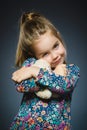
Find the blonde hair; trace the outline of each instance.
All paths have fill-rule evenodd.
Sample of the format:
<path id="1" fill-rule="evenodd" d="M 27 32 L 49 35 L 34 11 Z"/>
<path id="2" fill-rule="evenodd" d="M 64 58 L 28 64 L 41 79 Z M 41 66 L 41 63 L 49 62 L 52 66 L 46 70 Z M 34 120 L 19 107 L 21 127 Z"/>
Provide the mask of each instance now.
<path id="1" fill-rule="evenodd" d="M 39 37 L 45 33 L 49 30 L 50 30 L 52 34 L 56 36 L 63 45 L 64 45 L 64 43 L 61 36 L 59 32 L 49 20 L 42 15 L 36 12 L 28 12 L 23 14 L 22 15 L 20 21 L 20 30 L 19 39 L 16 52 L 16 60 L 15 62 L 16 66 L 21 67 L 21 66 L 24 61 L 25 60 L 30 57 L 33 57 L 33 55 L 31 47 L 32 45 L 35 41 L 35 40 L 39 39 Z"/>

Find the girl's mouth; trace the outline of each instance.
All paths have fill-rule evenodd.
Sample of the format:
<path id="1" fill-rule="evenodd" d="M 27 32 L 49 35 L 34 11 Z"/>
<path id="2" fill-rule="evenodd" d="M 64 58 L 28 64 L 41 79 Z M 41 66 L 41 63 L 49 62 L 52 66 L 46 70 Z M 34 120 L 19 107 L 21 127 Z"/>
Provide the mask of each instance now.
<path id="1" fill-rule="evenodd" d="M 61 59 L 57 60 L 51 64 L 53 65 L 51 66 L 57 66 L 61 61 Z"/>

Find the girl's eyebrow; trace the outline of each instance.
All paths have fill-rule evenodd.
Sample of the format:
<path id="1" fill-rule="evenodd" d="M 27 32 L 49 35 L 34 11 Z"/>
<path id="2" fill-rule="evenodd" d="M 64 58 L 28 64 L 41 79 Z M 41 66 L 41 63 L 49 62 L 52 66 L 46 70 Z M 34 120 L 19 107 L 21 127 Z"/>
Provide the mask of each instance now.
<path id="1" fill-rule="evenodd" d="M 58 39 L 54 44 L 53 46 L 55 46 L 55 44 L 59 44 L 59 43 Z"/>
<path id="2" fill-rule="evenodd" d="M 56 47 L 55 46 L 55 45 L 59 45 L 60 44 L 58 40 L 53 44 L 53 47 L 52 48 Z"/>

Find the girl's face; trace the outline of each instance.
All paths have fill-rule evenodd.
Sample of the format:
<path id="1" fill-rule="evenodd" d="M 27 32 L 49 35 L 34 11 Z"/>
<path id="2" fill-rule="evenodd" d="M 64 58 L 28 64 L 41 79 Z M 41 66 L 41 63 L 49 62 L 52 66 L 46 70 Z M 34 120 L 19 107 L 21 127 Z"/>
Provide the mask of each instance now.
<path id="1" fill-rule="evenodd" d="M 64 62 L 66 54 L 66 50 L 63 45 L 58 39 L 58 38 L 54 36 L 51 32 L 47 31 L 49 32 L 44 33 L 46 34 L 41 35 L 39 39 L 34 42 L 36 43 L 32 45 L 33 49 L 34 52 L 37 59 L 43 59 L 47 61 L 51 66 L 51 68 L 55 68 L 58 64 L 62 64 Z"/>

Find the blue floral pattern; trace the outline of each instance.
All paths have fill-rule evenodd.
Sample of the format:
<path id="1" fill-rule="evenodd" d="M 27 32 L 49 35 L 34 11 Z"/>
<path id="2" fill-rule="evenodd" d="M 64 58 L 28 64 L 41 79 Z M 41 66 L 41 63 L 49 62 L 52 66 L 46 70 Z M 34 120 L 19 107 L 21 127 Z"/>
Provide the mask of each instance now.
<path id="1" fill-rule="evenodd" d="M 21 84 L 16 84 L 16 87 L 17 91 L 22 92 L 24 93 L 21 105 L 20 106 L 19 111 L 15 117 L 14 120 L 11 125 L 10 130 L 70 130 L 71 126 L 71 104 L 72 94 L 75 87 L 79 78 L 79 67 L 73 64 L 69 64 L 71 65 L 66 65 L 67 69 L 67 75 L 66 77 L 58 75 L 56 75 L 51 71 L 46 70 L 42 68 L 41 68 L 37 77 L 37 81 L 34 81 L 33 77 L 31 80 L 25 80 L 20 83 Z M 52 92 L 57 94 L 59 96 L 56 98 L 52 97 L 49 99 L 41 99 L 36 96 L 35 93 L 37 91 L 44 87 L 48 87 Z M 33 58 L 29 59 L 28 59 L 24 62 L 23 66 L 30 66 L 35 63 L 36 60 Z"/>

